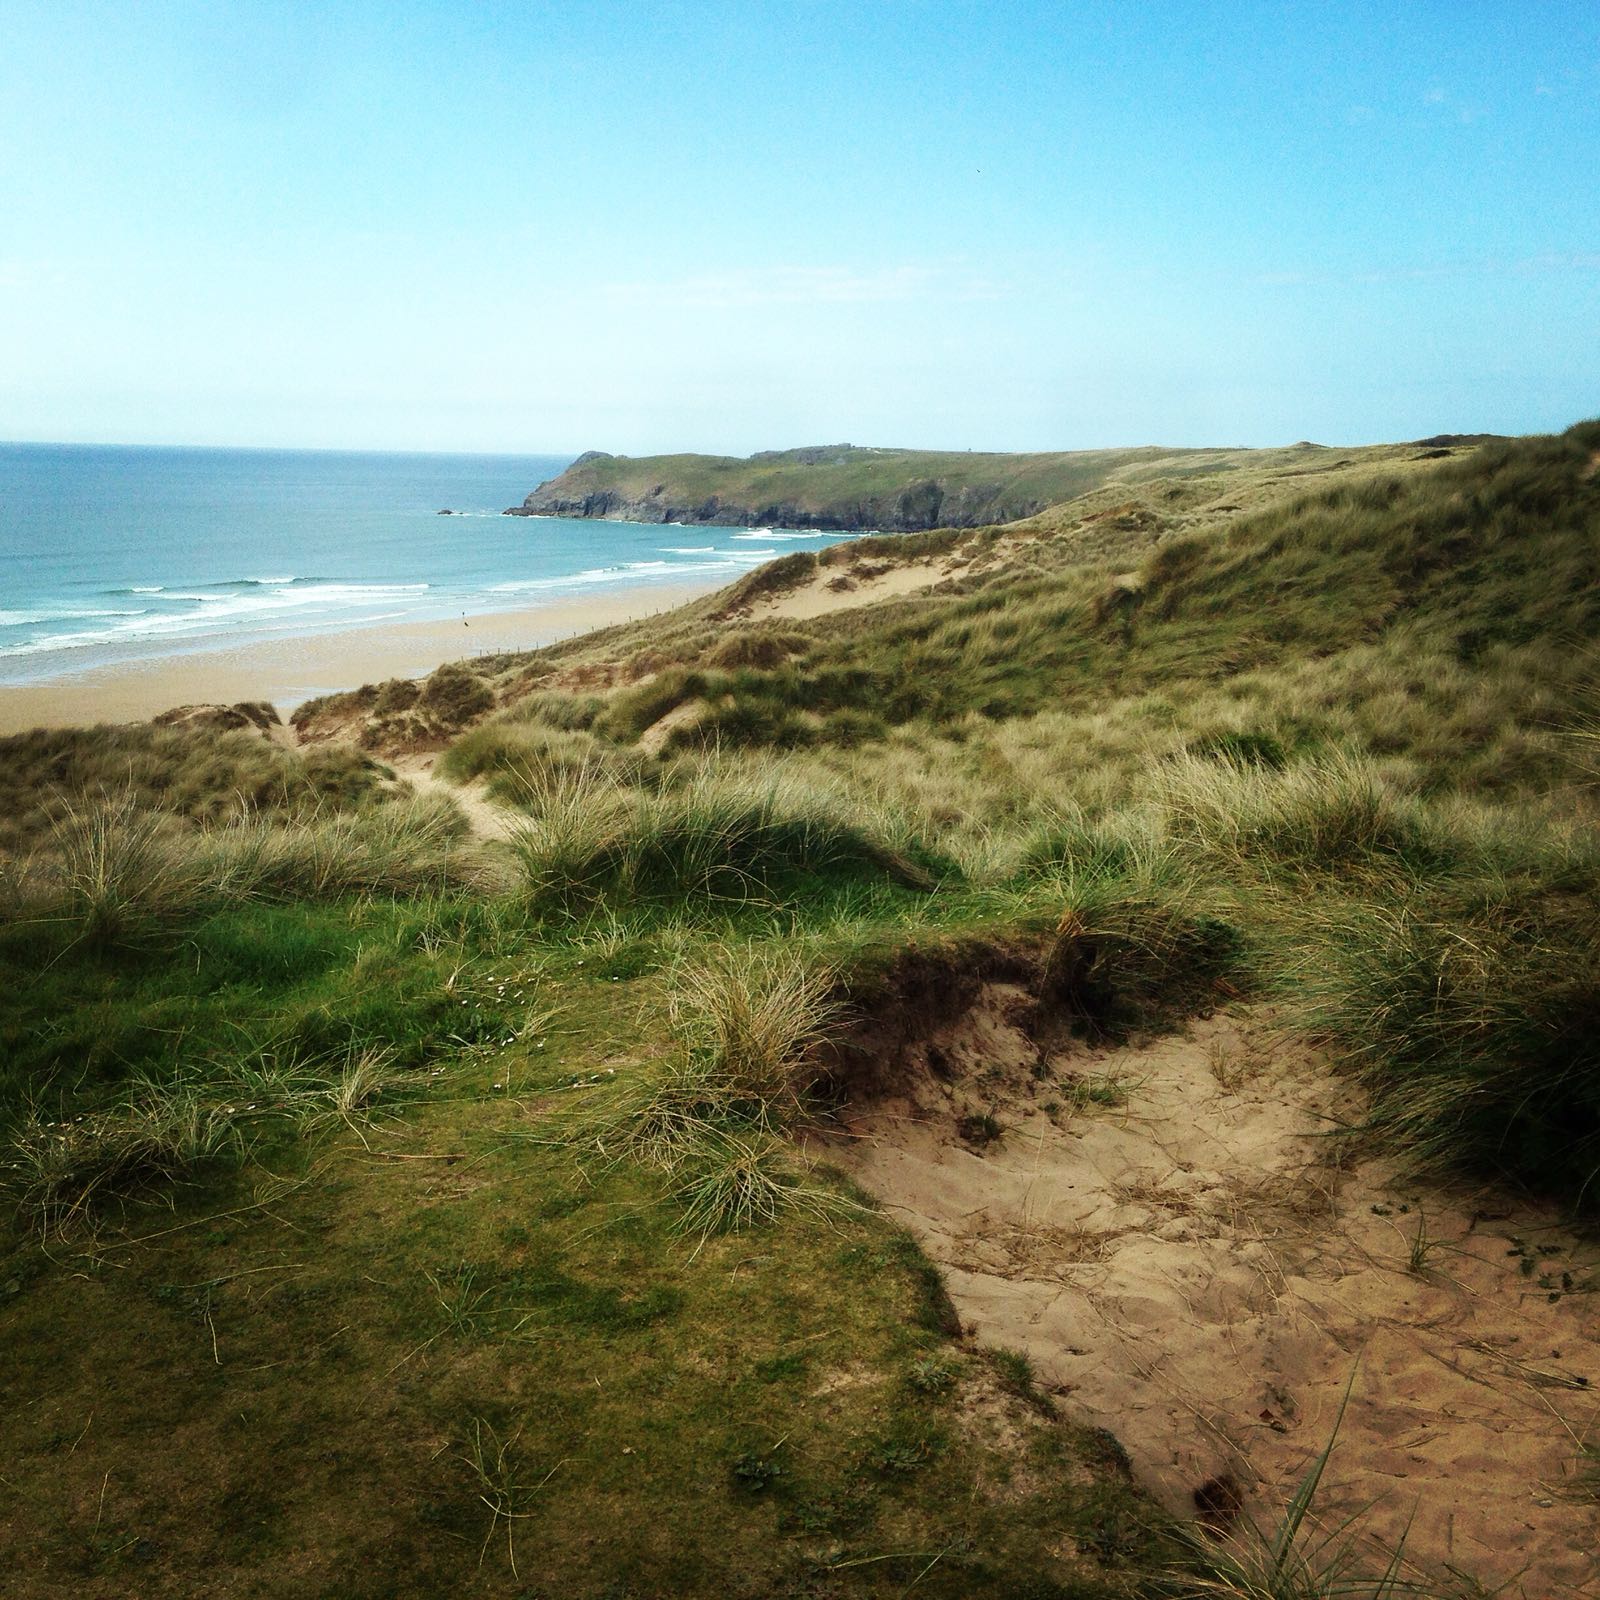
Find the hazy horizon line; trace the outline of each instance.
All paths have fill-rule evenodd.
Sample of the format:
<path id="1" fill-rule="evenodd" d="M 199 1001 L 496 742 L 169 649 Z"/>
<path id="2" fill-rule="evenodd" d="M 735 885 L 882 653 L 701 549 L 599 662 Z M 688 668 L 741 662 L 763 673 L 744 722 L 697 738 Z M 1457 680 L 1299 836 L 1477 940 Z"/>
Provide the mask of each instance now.
<path id="1" fill-rule="evenodd" d="M 579 456 L 593 452 L 629 459 L 689 455 L 744 461 L 759 455 L 806 449 L 851 448 L 929 454 L 1033 455 L 1084 454 L 1118 450 L 1279 450 L 1305 445 L 1329 449 L 1353 449 L 1419 443 L 1435 437 L 1484 438 L 1533 438 L 1547 430 L 1508 434 L 1490 430 L 1445 427 L 1416 437 L 1319 440 L 1304 438 L 1261 444 L 1219 441 L 1192 443 L 1152 440 L 1130 443 L 999 449 L 973 446 L 859 445 L 838 440 L 763 447 L 747 452 L 698 448 L 661 449 L 632 452 L 588 446 L 576 448 L 473 449 L 394 445 L 372 446 L 292 444 L 200 443 L 191 441 L 114 439 L 92 440 L 0 438 L 0 449 L 19 448 L 105 450 L 157 450 L 275 454 L 403 455 L 496 458 L 540 456 Z M 1579 416 L 1568 427 L 1587 420 Z"/>

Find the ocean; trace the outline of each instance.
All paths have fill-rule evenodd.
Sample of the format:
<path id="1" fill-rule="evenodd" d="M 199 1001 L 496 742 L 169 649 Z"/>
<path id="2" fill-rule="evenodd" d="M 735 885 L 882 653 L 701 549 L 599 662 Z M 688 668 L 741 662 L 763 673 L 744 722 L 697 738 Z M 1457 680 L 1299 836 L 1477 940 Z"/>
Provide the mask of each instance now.
<path id="1" fill-rule="evenodd" d="M 0 685 L 28 683 L 128 662 L 388 622 L 442 619 L 521 609 L 594 591 L 690 582 L 715 586 L 789 549 L 820 548 L 842 535 L 502 516 L 502 512 L 571 462 L 567 457 L 0 444 Z"/>

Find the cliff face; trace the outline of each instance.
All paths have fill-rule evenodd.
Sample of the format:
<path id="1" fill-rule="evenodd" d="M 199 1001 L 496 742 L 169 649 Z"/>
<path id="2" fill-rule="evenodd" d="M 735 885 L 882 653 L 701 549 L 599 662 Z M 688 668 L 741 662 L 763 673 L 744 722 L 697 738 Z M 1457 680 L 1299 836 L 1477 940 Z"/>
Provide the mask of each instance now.
<path id="1" fill-rule="evenodd" d="M 678 499 L 667 484 L 639 498 L 614 489 L 575 491 L 558 478 L 531 493 L 522 506 L 510 508 L 506 514 L 747 527 L 770 526 L 798 529 L 853 531 L 865 529 L 904 532 L 944 527 L 968 527 L 1012 520 L 1042 511 L 1046 502 L 1007 494 L 1001 484 L 964 486 L 952 492 L 937 480 L 922 480 L 890 494 L 826 502 L 820 506 L 801 505 L 792 499 L 755 501 L 724 498 L 716 494 L 691 502 Z"/>

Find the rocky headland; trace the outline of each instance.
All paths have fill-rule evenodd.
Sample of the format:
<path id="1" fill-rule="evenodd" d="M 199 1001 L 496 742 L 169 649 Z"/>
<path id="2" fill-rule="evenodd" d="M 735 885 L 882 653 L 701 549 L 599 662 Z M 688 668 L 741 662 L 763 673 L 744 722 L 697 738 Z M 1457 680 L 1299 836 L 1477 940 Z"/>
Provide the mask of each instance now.
<path id="1" fill-rule="evenodd" d="M 1281 456 L 1287 464 L 1329 454 L 1320 447 L 1304 443 L 1281 450 L 1135 449 L 1039 453 L 933 452 L 845 445 L 760 452 L 745 458 L 693 455 L 633 457 L 588 451 L 557 477 L 542 484 L 506 514 L 664 523 L 827 530 L 911 532 L 941 527 L 978 527 L 1019 520 L 1115 480 L 1135 484 L 1160 476 L 1186 476 L 1241 464 L 1246 458 L 1269 465 Z"/>

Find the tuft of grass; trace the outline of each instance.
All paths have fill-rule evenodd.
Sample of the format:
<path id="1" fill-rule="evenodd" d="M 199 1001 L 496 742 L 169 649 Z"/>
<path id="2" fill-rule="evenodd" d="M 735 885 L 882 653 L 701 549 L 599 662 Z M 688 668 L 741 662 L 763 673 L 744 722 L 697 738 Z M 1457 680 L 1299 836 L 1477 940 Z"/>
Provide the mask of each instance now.
<path id="1" fill-rule="evenodd" d="M 1425 1214 L 1419 1210 L 1416 1228 L 1409 1242 L 1407 1258 L 1408 1270 L 1415 1275 L 1424 1276 L 1429 1270 L 1436 1255 L 1448 1248 L 1441 1240 L 1429 1233 Z"/>
<path id="2" fill-rule="evenodd" d="M 1060 1087 L 1067 1104 L 1077 1111 L 1084 1111 L 1091 1107 L 1118 1108 L 1127 1105 L 1128 1089 L 1124 1079 L 1108 1074 L 1089 1073 L 1068 1075 L 1061 1082 Z"/>
<path id="3" fill-rule="evenodd" d="M 1323 915 L 1317 970 L 1306 975 L 1315 1024 L 1335 1035 L 1370 1093 L 1370 1121 L 1419 1167 L 1505 1174 L 1586 1210 L 1595 1204 L 1600 1150 L 1600 929 L 1589 897 L 1517 896 L 1464 917 L 1382 905 Z"/>
<path id="4" fill-rule="evenodd" d="M 1039 1387 L 1037 1373 L 1030 1358 L 1023 1351 L 1002 1347 L 996 1347 L 985 1352 L 1002 1389 L 1027 1404 L 1046 1417 L 1054 1417 L 1055 1409 L 1050 1397 Z"/>
<path id="5" fill-rule="evenodd" d="M 856 1208 L 841 1194 L 805 1181 L 793 1173 L 794 1150 L 775 1139 L 716 1130 L 700 1137 L 679 1161 L 670 1197 L 677 1207 L 676 1229 L 702 1238 L 774 1223 L 787 1212 L 808 1213 L 817 1217 L 837 1216 Z"/>
<path id="6" fill-rule="evenodd" d="M 597 897 L 606 873 L 623 855 L 630 796 L 612 781 L 602 761 L 590 757 L 576 763 L 534 762 L 515 768 L 517 789 L 531 815 L 512 832 L 510 844 L 529 898 L 535 904 L 569 906 Z"/>
<path id="7" fill-rule="evenodd" d="M 396 799 L 358 811 L 314 808 L 304 820 L 292 820 L 246 807 L 221 827 L 180 836 L 169 818 L 143 805 L 131 790 L 77 802 L 64 801 L 52 824 L 50 847 L 25 873 L 12 867 L 16 916 L 63 924 L 88 949 L 102 951 L 143 942 L 180 920 L 233 902 L 258 901 L 301 903 L 360 895 L 412 895 L 449 888 L 468 876 L 459 847 L 466 824 L 451 802 L 437 798 Z"/>
<path id="8" fill-rule="evenodd" d="M 116 1098 L 74 1115 L 64 1110 L 53 1117 L 37 1109 L 11 1121 L 0 1151 L 0 1192 L 12 1202 L 21 1221 L 39 1235 L 61 1235 L 101 1213 L 109 1203 L 145 1193 L 164 1195 L 176 1185 L 208 1171 L 237 1167 L 252 1153 L 264 1132 L 318 1131 L 337 1123 L 361 1137 L 361 1128 L 383 1097 L 404 1082 L 391 1049 L 371 1047 L 310 1063 L 289 1049 L 267 1044 L 243 1054 L 183 1058 L 174 1077 L 134 1073 Z"/>
<path id="9" fill-rule="evenodd" d="M 98 950 L 130 941 L 192 905 L 200 888 L 200 877 L 170 844 L 164 817 L 141 806 L 130 790 L 116 794 L 104 793 L 82 803 L 65 802 L 63 813 L 52 822 L 54 858 L 51 864 L 63 914 L 85 944 Z"/>
<path id="10" fill-rule="evenodd" d="M 1052 806 L 1045 819 L 1032 827 L 1021 844 L 1019 870 L 1022 877 L 1066 879 L 1075 885 L 1108 884 L 1135 879 L 1153 888 L 1163 883 L 1175 883 L 1185 872 L 1173 847 L 1149 816 L 1117 815 L 1090 818 L 1077 806 Z"/>
<path id="11" fill-rule="evenodd" d="M 354 894 L 405 895 L 436 893 L 458 884 L 466 875 L 461 847 L 467 826 L 459 810 L 446 797 L 399 798 L 360 812 L 314 814 L 304 822 L 286 826 L 258 814 L 248 814 L 207 836 L 195 853 L 197 868 L 221 898 L 290 901 L 328 900 Z"/>
<path id="12" fill-rule="evenodd" d="M 844 1197 L 806 1183 L 792 1172 L 794 1153 L 780 1139 L 802 1116 L 811 1079 L 810 1055 L 836 1014 L 832 970 L 748 945 L 731 947 L 709 962 L 677 966 L 670 979 L 668 1025 L 678 1048 L 663 1072 L 607 1086 L 600 1099 L 580 1109 L 566 1136 L 613 1159 L 627 1158 L 669 1175 L 682 1229 L 703 1237 L 775 1220 L 784 1211 L 799 1209 L 822 1215 L 850 1209 Z"/>
<path id="13" fill-rule="evenodd" d="M 516 1561 L 515 1536 L 517 1523 L 534 1515 L 533 1507 L 538 1493 L 565 1463 L 559 1461 L 537 1480 L 528 1479 L 518 1453 L 521 1429 L 503 1440 L 490 1422 L 480 1417 L 474 1419 L 458 1458 L 471 1472 L 480 1502 L 490 1511 L 490 1523 L 478 1555 L 480 1568 L 497 1531 L 504 1525 L 507 1561 L 513 1578 L 520 1578 Z"/>
<path id="14" fill-rule="evenodd" d="M 248 1148 L 240 1120 L 193 1087 L 181 1086 L 164 1090 L 150 1089 L 127 1106 L 66 1120 L 29 1116 L 15 1125 L 0 1155 L 5 1170 L 3 1187 L 15 1203 L 19 1216 L 41 1235 L 60 1234 L 87 1218 L 108 1198 L 151 1187 L 169 1186 L 211 1165 L 238 1163 Z"/>
<path id="15" fill-rule="evenodd" d="M 1215 1541 L 1199 1528 L 1177 1530 L 1188 1558 L 1170 1577 L 1169 1593 L 1187 1600 L 1363 1600 L 1395 1600 L 1405 1595 L 1444 1599 L 1444 1591 L 1407 1573 L 1403 1538 L 1396 1548 L 1375 1559 L 1361 1543 L 1352 1517 L 1326 1531 L 1314 1520 L 1313 1506 L 1335 1444 L 1349 1396 L 1348 1388 L 1328 1443 L 1308 1469 L 1275 1526 L 1265 1528 L 1248 1516 Z M 1374 1572 L 1373 1559 L 1382 1563 Z"/>
<path id="16" fill-rule="evenodd" d="M 712 666 L 732 669 L 751 667 L 768 670 L 779 666 L 793 656 L 803 654 L 812 644 L 809 634 L 790 628 L 769 624 L 730 631 L 708 653 L 707 658 Z"/>
<path id="17" fill-rule="evenodd" d="M 806 1058 L 838 1013 L 834 972 L 824 965 L 746 945 L 731 948 L 710 962 L 681 965 L 672 975 L 669 993 L 669 1025 L 703 1083 L 720 1085 L 722 1116 L 765 1128 L 787 1128 L 796 1118 L 808 1083 L 803 1075 Z"/>
<path id="18" fill-rule="evenodd" d="M 458 1338 L 470 1338 L 481 1334 L 490 1325 L 494 1312 L 494 1287 L 479 1285 L 477 1268 L 468 1263 L 460 1263 L 452 1268 L 425 1271 L 424 1276 L 431 1290 L 443 1323 L 443 1330 Z"/>
<path id="19" fill-rule="evenodd" d="M 954 1388 L 958 1375 L 958 1368 L 947 1356 L 935 1355 L 922 1357 L 913 1362 L 907 1377 L 908 1385 L 919 1394 L 936 1397 L 946 1395 Z"/>
<path id="20" fill-rule="evenodd" d="M 1235 871 L 1278 866 L 1305 873 L 1335 873 L 1360 865 L 1386 864 L 1427 873 L 1444 865 L 1439 840 L 1422 806 L 1401 791 L 1369 760 L 1341 752 L 1281 768 L 1249 760 L 1179 756 L 1169 763 L 1161 778 L 1160 795 L 1173 834 L 1192 849 L 1220 860 Z"/>
<path id="21" fill-rule="evenodd" d="M 957 1134 L 969 1145 L 980 1150 L 999 1142 L 1004 1136 L 1004 1127 L 990 1112 L 964 1114 L 956 1120 Z"/>
<path id="22" fill-rule="evenodd" d="M 779 1134 L 792 1127 L 802 1111 L 809 1082 L 808 1058 L 835 1014 L 830 970 L 747 945 L 732 947 L 710 962 L 677 966 L 670 979 L 668 1024 L 679 1048 L 663 1074 L 640 1082 L 607 1099 L 598 1138 L 651 1165 L 670 1172 L 687 1160 L 710 1156 L 709 1166 L 725 1171 L 736 1183 L 739 1151 L 727 1148 L 725 1139 Z"/>
<path id="23" fill-rule="evenodd" d="M 600 899 L 703 901 L 733 906 L 783 896 L 820 880 L 866 874 L 920 888 L 930 886 L 926 873 L 839 814 L 823 796 L 793 783 L 775 782 L 758 786 L 705 769 L 674 788 L 652 793 L 620 789 L 597 764 L 570 771 L 553 770 L 541 776 L 531 818 L 513 835 L 512 846 L 533 904 L 570 910 Z"/>
<path id="24" fill-rule="evenodd" d="M 324 1112 L 319 1104 L 313 1114 L 343 1124 L 365 1143 L 360 1124 L 369 1120 L 385 1097 L 403 1082 L 403 1075 L 396 1067 L 393 1047 L 352 1048 L 330 1083 L 310 1091 L 312 1099 L 326 1105 Z"/>
<path id="25" fill-rule="evenodd" d="M 508 804 L 536 810 L 545 802 L 552 780 L 561 775 L 604 777 L 619 785 L 642 781 L 650 767 L 646 759 L 635 752 L 618 750 L 579 726 L 551 725 L 538 717 L 531 720 L 493 720 L 471 730 L 451 746 L 440 762 L 440 774 L 458 783 L 486 777 L 491 796 Z M 575 709 L 566 720 L 582 720 L 582 712 Z"/>

